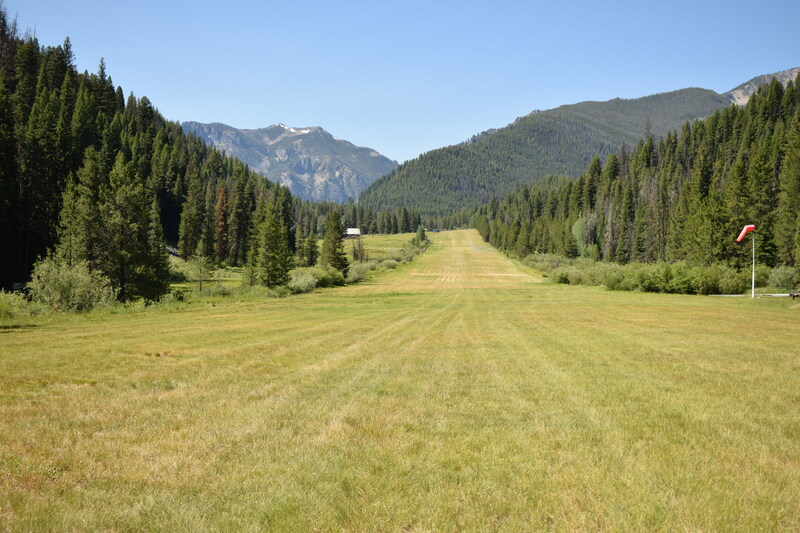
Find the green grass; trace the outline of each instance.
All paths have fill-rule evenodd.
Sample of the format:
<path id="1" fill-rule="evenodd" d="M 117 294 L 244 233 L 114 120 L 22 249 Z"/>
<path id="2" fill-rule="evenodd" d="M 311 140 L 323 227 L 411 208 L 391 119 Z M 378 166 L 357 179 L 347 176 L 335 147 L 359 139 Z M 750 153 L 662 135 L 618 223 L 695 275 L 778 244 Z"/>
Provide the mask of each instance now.
<path id="1" fill-rule="evenodd" d="M 7 530 L 232 530 L 480 531 L 583 530 L 798 530 L 800 519 L 800 309 L 789 300 L 759 300 L 612 292 L 597 288 L 546 284 L 483 243 L 474 231 L 436 233 L 431 249 L 408 265 L 353 286 L 282 299 L 223 300 L 118 314 L 98 313 L 28 320 L 25 327 L 0 329 L 0 522 Z"/>
<path id="2" fill-rule="evenodd" d="M 362 242 L 370 260 L 380 260 L 385 258 L 392 253 L 408 246 L 409 242 L 416 234 L 414 233 L 402 233 L 404 234 L 370 235 L 366 235 L 362 236 Z M 346 252 L 350 258 L 350 254 L 354 240 L 345 239 L 344 242 Z"/>

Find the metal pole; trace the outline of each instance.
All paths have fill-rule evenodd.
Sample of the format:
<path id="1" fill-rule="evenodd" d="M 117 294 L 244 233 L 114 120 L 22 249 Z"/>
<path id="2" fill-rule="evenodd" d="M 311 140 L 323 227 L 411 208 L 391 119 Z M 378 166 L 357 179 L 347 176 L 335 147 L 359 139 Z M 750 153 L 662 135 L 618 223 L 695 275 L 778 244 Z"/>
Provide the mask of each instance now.
<path id="1" fill-rule="evenodd" d="M 753 243 L 752 248 L 752 279 L 751 298 L 755 299 L 754 298 L 755 290 L 755 232 L 753 232 L 752 243 Z"/>

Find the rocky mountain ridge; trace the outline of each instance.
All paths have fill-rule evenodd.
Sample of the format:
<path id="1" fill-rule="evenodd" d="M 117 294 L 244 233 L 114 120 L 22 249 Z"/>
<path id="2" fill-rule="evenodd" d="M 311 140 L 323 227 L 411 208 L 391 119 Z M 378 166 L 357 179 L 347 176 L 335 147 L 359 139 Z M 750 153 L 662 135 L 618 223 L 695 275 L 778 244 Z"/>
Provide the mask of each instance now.
<path id="1" fill-rule="evenodd" d="M 370 148 L 359 147 L 347 141 L 335 137 L 324 129 L 317 126 L 300 128 L 287 126 L 281 123 L 258 129 L 240 129 L 219 123 L 207 124 L 189 121 L 181 124 L 185 132 L 195 134 L 209 144 L 243 161 L 255 171 L 267 178 L 288 187 L 293 194 L 308 200 L 346 202 L 348 198 L 356 198 L 358 194 L 378 178 L 393 171 L 398 164 Z"/>
<path id="2" fill-rule="evenodd" d="M 727 98 L 733 103 L 742 106 L 746 104 L 750 97 L 757 91 L 759 87 L 768 83 L 774 78 L 778 79 L 784 86 L 791 80 L 795 80 L 800 72 L 800 67 L 769 74 L 758 76 L 753 78 L 722 95 Z"/>

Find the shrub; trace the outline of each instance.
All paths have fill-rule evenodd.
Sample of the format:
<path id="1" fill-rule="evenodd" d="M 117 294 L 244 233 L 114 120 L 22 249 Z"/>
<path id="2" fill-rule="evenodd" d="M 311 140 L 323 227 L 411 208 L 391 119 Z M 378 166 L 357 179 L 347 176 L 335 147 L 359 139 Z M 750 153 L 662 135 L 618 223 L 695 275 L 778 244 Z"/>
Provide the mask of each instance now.
<path id="1" fill-rule="evenodd" d="M 5 319 L 15 318 L 26 315 L 32 315 L 32 310 L 29 303 L 21 292 L 5 292 L 0 289 L 0 320 Z"/>
<path id="2" fill-rule="evenodd" d="M 769 285 L 776 288 L 789 290 L 794 288 L 798 280 L 798 269 L 790 266 L 780 266 L 773 268 L 769 275 Z"/>
<path id="3" fill-rule="evenodd" d="M 721 294 L 741 294 L 749 287 L 749 278 L 746 272 L 737 272 L 731 269 L 731 272 L 722 277 L 719 282 L 719 289 Z"/>
<path id="4" fill-rule="evenodd" d="M 179 283 L 186 282 L 187 278 L 184 271 L 178 270 L 172 270 L 171 268 L 170 273 L 169 281 L 173 283 Z"/>
<path id="5" fill-rule="evenodd" d="M 317 270 L 321 270 L 323 274 L 318 280 L 318 286 L 322 287 L 344 286 L 345 282 L 344 276 L 342 272 L 330 266 L 325 266 Z"/>
<path id="6" fill-rule="evenodd" d="M 523 260 L 523 264 L 539 271 L 547 273 L 551 272 L 563 264 L 569 264 L 569 260 L 565 257 L 553 254 L 544 254 L 536 253 L 528 256 Z"/>
<path id="7" fill-rule="evenodd" d="M 392 270 L 398 267 L 399 265 L 398 261 L 397 261 L 393 259 L 386 259 L 382 261 L 381 260 L 380 266 L 385 269 L 388 270 Z"/>
<path id="8" fill-rule="evenodd" d="M 724 291 L 720 287 L 724 287 L 729 290 L 734 290 L 738 286 L 735 281 L 739 273 L 732 268 L 721 264 L 715 264 L 713 265 L 692 267 L 689 272 L 693 287 L 696 293 L 705 295 L 712 294 L 718 294 Z M 723 284 L 723 280 L 726 280 Z"/>
<path id="9" fill-rule="evenodd" d="M 290 291 L 294 293 L 303 293 L 310 292 L 317 287 L 324 287 L 340 286 L 345 284 L 344 275 L 338 270 L 329 266 L 315 266 L 313 267 L 304 267 L 291 270 L 289 274 L 290 280 L 287 286 Z"/>
<path id="10" fill-rule="evenodd" d="M 312 292 L 317 286 L 318 279 L 310 270 L 321 270 L 314 267 L 307 268 L 292 269 L 289 273 L 290 280 L 287 285 L 291 292 L 296 294 Z"/>
<path id="11" fill-rule="evenodd" d="M 755 271 L 755 283 L 756 287 L 766 287 L 769 282 L 771 270 L 771 268 L 765 265 L 760 264 L 756 264 Z M 752 276 L 752 271 L 750 271 L 750 275 Z"/>
<path id="12" fill-rule="evenodd" d="M 276 298 L 282 298 L 291 295 L 291 290 L 286 286 L 282 286 L 274 287 L 269 295 Z"/>
<path id="13" fill-rule="evenodd" d="M 568 283 L 572 285 L 579 285 L 583 283 L 583 272 L 579 267 L 572 266 L 567 269 Z"/>
<path id="14" fill-rule="evenodd" d="M 561 268 L 556 268 L 550 272 L 550 278 L 556 283 L 565 284 L 569 284 L 569 273 L 567 267 Z"/>
<path id="15" fill-rule="evenodd" d="M 694 294 L 695 291 L 690 274 L 690 269 L 685 262 L 677 262 L 672 264 L 670 268 L 671 274 L 671 278 L 667 286 L 667 291 L 672 293 L 687 294 Z"/>
<path id="16" fill-rule="evenodd" d="M 357 283 L 362 281 L 366 278 L 368 274 L 372 269 L 372 264 L 368 263 L 352 263 L 347 275 L 346 282 L 349 284 Z"/>
<path id="17" fill-rule="evenodd" d="M 596 264 L 592 277 L 594 284 L 607 286 L 606 287 L 611 290 L 621 290 L 622 285 L 624 278 L 624 273 L 621 265 L 613 263 L 601 263 Z"/>
<path id="18" fill-rule="evenodd" d="M 165 294 L 159 299 L 158 303 L 162 305 L 167 306 L 180 302 L 184 302 L 186 299 L 184 291 L 177 291 L 173 290 Z"/>
<path id="19" fill-rule="evenodd" d="M 53 310 L 66 311 L 79 310 L 87 310 L 97 306 L 107 305 L 116 300 L 116 289 L 111 287 L 109 279 L 96 271 L 92 271 L 86 262 L 81 262 L 71 265 L 51 257 L 47 257 L 35 264 L 31 280 L 27 285 L 33 300 Z"/>
<path id="20" fill-rule="evenodd" d="M 637 289 L 644 292 L 668 292 L 672 277 L 670 265 L 665 263 L 659 263 L 655 264 L 644 264 L 637 270 Z"/>
<path id="21" fill-rule="evenodd" d="M 220 283 L 217 283 L 208 285 L 206 291 L 203 292 L 210 296 L 229 296 L 232 292 L 230 288 Z"/>

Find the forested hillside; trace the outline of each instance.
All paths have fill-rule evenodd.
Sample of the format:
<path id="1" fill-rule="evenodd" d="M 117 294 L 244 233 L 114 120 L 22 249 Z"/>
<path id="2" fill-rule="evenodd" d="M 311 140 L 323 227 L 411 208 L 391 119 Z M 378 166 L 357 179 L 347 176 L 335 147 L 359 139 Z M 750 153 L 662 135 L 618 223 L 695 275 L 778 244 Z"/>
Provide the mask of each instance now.
<path id="1" fill-rule="evenodd" d="M 20 34 L 0 8 L 0 225 L 0 288 L 17 288 L 29 280 L 35 261 L 47 257 L 66 270 L 84 267 L 108 280 L 120 299 L 155 299 L 167 289 L 167 245 L 171 245 L 183 258 L 198 257 L 217 265 L 239 266 L 248 263 L 258 271 L 258 247 L 280 242 L 285 269 L 292 265 L 292 255 L 306 236 L 321 236 L 328 213 L 333 210 L 343 211 L 345 225 L 361 227 L 365 232 L 411 232 L 421 223 L 420 213 L 399 208 L 375 213 L 360 206 L 298 201 L 288 190 L 264 179 L 238 160 L 206 146 L 198 137 L 185 134 L 178 123 L 164 119 L 147 97 L 125 96 L 121 87 L 115 87 L 102 59 L 97 73 L 76 72 L 69 38 L 61 46 L 41 46 L 35 37 Z"/>
<path id="2" fill-rule="evenodd" d="M 165 240 L 177 246 L 185 256 L 199 253 L 223 263 L 240 264 L 245 260 L 254 212 L 258 206 L 280 196 L 291 207 L 291 196 L 249 170 L 244 164 L 208 147 L 196 137 L 185 135 L 178 124 L 164 119 L 147 98 L 124 97 L 122 87 L 115 87 L 102 59 L 97 74 L 79 73 L 75 68 L 69 38 L 60 46 L 41 46 L 33 36 L 21 36 L 4 11 L 0 11 L 0 180 L 1 199 L 0 282 L 4 288 L 27 282 L 34 262 L 48 254 L 69 265 L 83 263 L 110 279 L 120 298 L 155 297 L 165 289 L 166 265 Z"/>
<path id="3" fill-rule="evenodd" d="M 489 201 L 492 194 L 501 197 L 512 192 L 521 184 L 529 184 L 549 174 L 576 175 L 583 171 L 596 154 L 603 158 L 619 149 L 622 142 L 631 146 L 648 133 L 663 135 L 687 121 L 705 117 L 731 104 L 728 99 L 712 91 L 701 89 L 686 89 L 632 100 L 617 99 L 606 102 L 585 102 L 527 115 L 504 128 L 482 134 L 465 143 L 432 151 L 402 165 L 393 173 L 378 180 L 360 195 L 358 202 L 372 209 L 402 206 L 419 209 L 425 215 L 447 214 L 464 208 L 477 207 Z"/>
<path id="4" fill-rule="evenodd" d="M 734 240 L 744 224 L 756 225 L 756 259 L 761 265 L 800 264 L 800 94 L 797 89 L 800 77 L 785 87 L 777 81 L 761 88 L 744 107 L 730 106 L 704 120 L 689 124 L 658 139 L 651 135 L 639 141 L 633 150 L 609 155 L 603 164 L 596 157 L 581 176 L 553 186 L 532 185 L 520 187 L 501 202 L 491 202 L 480 209 L 472 222 L 485 238 L 497 247 L 524 256 L 532 252 L 551 252 L 573 257 L 580 255 L 616 262 L 684 261 L 701 265 L 722 262 L 740 268 L 750 264 L 750 248 Z"/>

